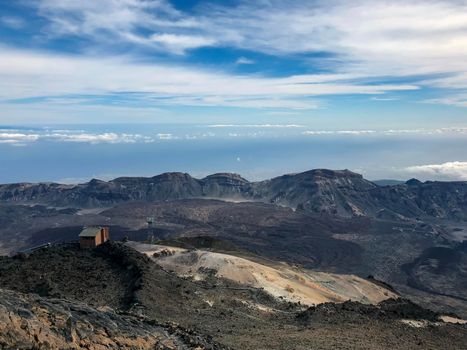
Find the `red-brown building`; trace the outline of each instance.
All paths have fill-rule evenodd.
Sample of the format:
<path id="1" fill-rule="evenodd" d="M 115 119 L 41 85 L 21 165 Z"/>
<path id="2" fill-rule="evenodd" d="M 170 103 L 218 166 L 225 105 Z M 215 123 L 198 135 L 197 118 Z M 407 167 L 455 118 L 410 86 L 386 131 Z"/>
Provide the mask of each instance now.
<path id="1" fill-rule="evenodd" d="M 93 248 L 109 240 L 109 227 L 85 227 L 79 235 L 80 247 L 83 248 Z"/>

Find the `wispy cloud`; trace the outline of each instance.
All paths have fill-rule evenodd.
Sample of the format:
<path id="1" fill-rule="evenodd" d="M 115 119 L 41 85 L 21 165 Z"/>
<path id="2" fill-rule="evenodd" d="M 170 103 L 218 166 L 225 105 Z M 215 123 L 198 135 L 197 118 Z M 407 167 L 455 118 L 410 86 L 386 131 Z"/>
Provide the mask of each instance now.
<path id="1" fill-rule="evenodd" d="M 178 137 L 173 135 L 174 134 L 168 133 L 158 133 L 157 136 L 158 139 L 163 140 L 171 140 L 178 139 Z"/>
<path id="2" fill-rule="evenodd" d="M 122 143 L 151 142 L 155 141 L 151 137 L 138 134 L 131 134 L 123 133 L 119 134 L 115 133 L 87 133 L 82 131 L 70 130 L 62 130 L 50 131 L 46 129 L 41 131 L 21 132 L 9 130 L 3 130 L 0 134 L 0 143 L 15 145 L 24 145 L 40 141 L 64 142 L 83 143 L 97 144 L 100 143 L 109 143 L 113 144 Z"/>
<path id="3" fill-rule="evenodd" d="M 314 52 L 330 52 L 340 55 L 341 70 L 351 70 L 380 74 L 415 74 L 464 70 L 465 66 L 467 7 L 466 2 L 453 0 L 415 1 L 408 2 L 401 0 L 385 1 L 358 0 L 350 2 L 342 0 L 320 1 L 253 1 L 240 0 L 235 5 L 225 6 L 221 4 L 202 3 L 191 13 L 179 11 L 167 0 L 84 0 L 80 1 L 64 0 L 37 0 L 36 4 L 39 14 L 50 22 L 47 31 L 51 35 L 81 35 L 96 40 L 104 39 L 108 42 L 110 37 L 145 45 L 151 44 L 151 37 L 164 38 L 161 43 L 169 41 L 177 53 L 189 48 L 216 45 L 248 49 L 277 55 Z M 193 38 L 211 38 L 208 40 L 197 40 Z"/>
<path id="4" fill-rule="evenodd" d="M 53 133 L 51 134 L 47 134 L 41 135 L 40 139 L 64 142 L 91 143 L 91 144 L 104 143 L 134 143 L 140 141 L 146 142 L 150 142 L 152 140 L 148 137 L 137 134 L 127 134 L 107 133 L 97 134 L 81 133 L 77 134 L 73 133 L 72 134 L 62 133 Z"/>
<path id="5" fill-rule="evenodd" d="M 305 127 L 303 125 L 295 124 L 212 124 L 207 126 L 210 128 L 301 128 Z"/>
<path id="6" fill-rule="evenodd" d="M 306 135 L 356 135 L 363 135 L 374 134 L 377 132 L 373 130 L 308 130 L 310 131 L 305 131 L 301 134 Z"/>
<path id="7" fill-rule="evenodd" d="M 402 96 L 404 92 L 428 88 L 457 89 L 450 97 L 440 93 L 428 102 L 466 107 L 467 79 L 467 3 L 455 0 L 409 1 L 332 0 L 328 1 L 239 1 L 228 6 L 212 2 L 200 3 L 189 12 L 179 10 L 166 0 L 59 0 L 26 1 L 45 24 L 34 35 L 43 43 L 59 39 L 86 43 L 72 48 L 76 55 L 70 55 L 0 46 L 0 99 L 4 101 L 48 97 L 48 104 L 81 105 L 88 102 L 76 98 L 83 95 L 102 97 L 102 103 L 109 103 L 109 95 L 120 94 L 132 100 L 134 105 L 156 108 L 183 106 L 265 109 L 281 112 L 310 110 L 320 108 L 327 102 L 317 101 L 315 97 L 347 95 L 372 95 L 374 100 L 385 101 L 393 100 L 391 91 Z M 254 64 L 255 74 L 236 74 L 214 63 L 207 68 L 189 59 L 192 50 L 205 47 L 238 51 L 243 55 L 236 60 L 237 65 Z M 279 68 L 261 73 L 261 54 L 286 61 L 292 58 L 300 63 L 302 74 L 287 75 Z M 25 22 L 19 17 L 0 17 L 3 25 L 18 26 Z M 126 107 L 113 97 L 113 107 Z M 318 65 L 325 73 L 311 74 Z M 125 56 L 115 56 L 115 52 L 126 52 Z M 1 119 L 11 118 L 2 112 Z"/>
<path id="8" fill-rule="evenodd" d="M 213 41 L 193 33 L 200 25 L 195 18 L 191 18 L 176 10 L 167 0 L 102 0 L 98 1 L 88 0 L 79 1 L 65 0 L 38 0 L 35 4 L 40 15 L 49 21 L 46 31 L 49 36 L 67 36 L 71 35 L 84 37 L 109 47 L 117 43 L 126 42 L 138 45 L 151 46 L 157 49 L 171 51 L 179 55 L 188 49 L 212 45 Z"/>
<path id="9" fill-rule="evenodd" d="M 454 94 L 450 96 L 443 97 L 431 99 L 428 99 L 423 102 L 427 103 L 440 104 L 454 106 L 463 107 L 467 107 L 467 93 L 462 93 L 464 94 Z"/>
<path id="10" fill-rule="evenodd" d="M 385 102 L 390 101 L 396 101 L 400 99 L 393 97 L 371 97 L 371 100 L 377 101 L 381 101 Z"/>
<path id="11" fill-rule="evenodd" d="M 224 36 L 225 40 L 236 46 L 272 53 L 332 52 L 343 56 L 339 63 L 344 70 L 364 71 L 368 74 L 420 74 L 465 69 L 464 57 L 467 52 L 466 39 L 467 6 L 464 2 L 454 1 L 382 1 L 358 0 L 353 2 L 335 0 L 324 2 L 285 2 L 281 1 L 255 2 L 244 1 L 233 9 L 215 5 L 208 20 L 211 30 L 234 34 Z"/>
<path id="12" fill-rule="evenodd" d="M 174 53 L 183 54 L 186 50 L 195 48 L 200 47 L 213 46 L 217 41 L 209 37 L 188 35 L 172 34 L 153 34 L 150 38 L 150 42 L 158 43 Z"/>
<path id="13" fill-rule="evenodd" d="M 241 1 L 239 6 L 227 9 L 222 6 L 214 6 L 210 7 L 212 15 L 207 20 L 210 31 L 219 32 L 226 45 L 280 56 L 321 52 L 330 54 L 326 57 L 311 61 L 337 73 L 355 74 L 361 77 L 373 78 L 377 77 L 404 78 L 420 86 L 429 87 L 467 90 L 467 25 L 467 4 L 463 1 L 448 0 L 422 1 L 382 1 L 360 0 L 354 1 L 332 0 L 312 2 L 291 2 L 277 1 L 257 2 Z M 440 99 L 432 99 L 431 102 L 466 107 L 465 100 L 455 97 Z"/>
<path id="14" fill-rule="evenodd" d="M 237 59 L 236 64 L 241 65 L 245 64 L 248 65 L 257 63 L 253 60 L 242 56 Z"/>
<path id="15" fill-rule="evenodd" d="M 0 144 L 6 144 L 16 146 L 24 146 L 33 144 L 37 142 L 70 143 L 105 144 L 137 144 L 163 142 L 173 140 L 194 140 L 210 138 L 219 136 L 212 132 L 196 132 L 186 133 L 180 132 L 176 134 L 172 133 L 164 132 L 155 133 L 147 132 L 143 134 L 139 133 L 118 132 L 90 132 L 85 130 L 71 129 L 52 129 L 47 127 L 33 130 L 21 129 L 0 129 Z"/>
<path id="16" fill-rule="evenodd" d="M 349 81 L 350 77 L 332 74 L 314 75 L 299 75 L 282 78 L 234 75 L 195 68 L 177 66 L 166 64 L 151 64 L 135 62 L 125 58 L 83 57 L 38 53 L 2 47 L 2 54 L 0 58 L 0 99 L 7 100 L 33 98 L 40 96 L 56 97 L 63 103 L 62 96 L 106 96 L 110 94 L 123 93 L 128 98 L 138 98 L 150 105 L 190 105 L 259 108 L 312 109 L 317 107 L 317 103 L 307 98 L 314 96 L 342 94 L 380 94 L 390 91 L 415 90 L 417 86 L 406 84 L 383 84 Z"/>
<path id="17" fill-rule="evenodd" d="M 342 72 L 352 72 L 369 76 L 407 76 L 446 73 L 454 74 L 452 79 L 466 72 L 465 56 L 467 52 L 467 5 L 461 1 L 381 1 L 359 0 L 350 2 L 341 0 L 292 2 L 286 1 L 239 1 L 236 6 L 228 6 L 207 4 L 190 13 L 177 10 L 167 1 L 126 0 L 74 1 L 38 0 L 37 5 L 40 14 L 50 22 L 48 30 L 51 35 L 77 35 L 86 36 L 103 44 L 114 43 L 108 37 L 143 45 L 151 45 L 180 54 L 188 49 L 209 46 L 232 47 L 278 55 L 302 54 L 316 52 L 327 52 L 333 54 L 327 62 L 332 70 Z M 242 64 L 251 63 L 250 59 L 241 56 L 236 63 Z M 434 84 L 441 84 L 442 80 L 430 80 Z"/>
<path id="18" fill-rule="evenodd" d="M 384 136 L 416 135 L 457 135 L 455 134 L 463 135 L 467 134 L 467 127 L 448 127 L 450 128 L 420 129 L 397 129 L 375 130 L 307 130 L 302 132 L 303 135 L 313 136 L 328 135 L 352 135 L 363 136 L 367 135 Z"/>
<path id="19" fill-rule="evenodd" d="M 4 132 L 0 132 L 0 143 L 7 144 L 12 144 L 12 145 L 28 143 L 37 141 L 39 139 L 40 135 L 33 133 L 22 133 L 14 131 L 6 132 L 8 131 L 2 131 Z"/>

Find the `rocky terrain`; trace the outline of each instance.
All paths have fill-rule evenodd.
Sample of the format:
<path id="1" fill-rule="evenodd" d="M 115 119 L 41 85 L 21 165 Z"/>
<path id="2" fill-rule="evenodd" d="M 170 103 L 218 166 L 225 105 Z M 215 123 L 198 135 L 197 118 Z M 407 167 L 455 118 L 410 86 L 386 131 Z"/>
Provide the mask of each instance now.
<path id="1" fill-rule="evenodd" d="M 106 182 L 95 180 L 80 185 L 40 184 L 20 184 L 0 185 L 0 255 L 0 285 L 9 304 L 0 307 L 10 317 L 14 336 L 2 338 L 4 348 L 12 348 L 12 338 L 20 339 L 25 348 L 36 342 L 33 329 L 39 324 L 55 343 L 66 342 L 70 348 L 85 347 L 86 342 L 72 326 L 45 322 L 52 314 L 86 309 L 93 317 L 89 326 L 99 330 L 101 319 L 116 318 L 115 327 L 108 331 L 109 344 L 132 344 L 124 332 L 127 322 L 141 328 L 140 339 L 151 348 L 172 340 L 177 349 L 201 344 L 200 348 L 273 349 L 386 349 L 441 349 L 449 341 L 453 349 L 464 349 L 466 325 L 446 324 L 443 320 L 467 319 L 467 182 L 421 182 L 414 180 L 395 185 L 375 184 L 350 171 L 313 170 L 305 173 L 287 175 L 261 182 L 250 182 L 235 174 L 214 174 L 202 179 L 196 179 L 187 174 L 169 173 L 150 178 L 121 178 Z M 110 243 L 93 250 L 80 250 L 76 242 L 82 227 L 90 225 L 108 225 L 112 241 L 131 240 L 128 244 Z M 33 314 L 30 333 L 24 326 L 22 308 Z M 121 332 L 123 338 L 118 340 L 112 335 Z M 71 332 L 76 335 L 72 342 L 67 335 Z M 387 297 L 399 300 L 385 303 Z M 44 314 L 34 311 L 43 307 Z"/>
<path id="2" fill-rule="evenodd" d="M 248 259 L 255 256 L 330 273 L 353 274 L 364 278 L 370 275 L 395 287 L 398 293 L 439 311 L 454 312 L 467 318 L 467 295 L 466 254 L 461 235 L 467 231 L 459 222 L 379 219 L 368 217 L 356 217 L 350 218 L 293 210 L 289 208 L 255 202 L 234 203 L 216 200 L 190 199 L 151 203 L 139 202 L 124 203 L 108 209 L 102 208 L 94 210 L 60 209 L 46 208 L 42 206 L 0 205 L 0 215 L 4 223 L 0 228 L 0 241 L 3 254 L 12 254 L 16 251 L 35 247 L 49 242 L 53 243 L 75 241 L 82 227 L 88 225 L 109 225 L 112 239 L 119 240 L 126 236 L 135 241 L 151 241 L 188 248 L 213 249 L 220 252 L 239 255 Z M 155 224 L 148 229 L 147 217 L 154 217 Z"/>
<path id="3" fill-rule="evenodd" d="M 390 299 L 375 305 L 347 302 L 342 304 L 326 303 L 310 307 L 286 301 L 256 288 L 247 288 L 228 279 L 207 274 L 204 280 L 181 276 L 164 269 L 148 257 L 121 243 L 107 243 L 94 250 L 80 250 L 76 244 L 61 244 L 39 249 L 32 253 L 3 259 L 0 263 L 0 282 L 4 289 L 0 291 L 0 314 L 1 322 L 0 343 L 2 348 L 79 349 L 125 348 L 132 349 L 336 349 L 443 349 L 448 342 L 451 349 L 463 349 L 467 338 L 467 326 L 459 323 L 444 323 L 438 313 L 427 310 L 403 299 Z M 42 289 L 44 283 L 54 287 Z M 126 277 L 114 280 L 120 273 Z M 95 288 L 102 289 L 98 295 Z"/>
<path id="4" fill-rule="evenodd" d="M 347 217 L 354 216 L 368 216 L 386 218 L 404 217 L 408 218 L 429 217 L 463 220 L 467 219 L 467 182 L 428 182 L 422 183 L 416 180 L 410 180 L 406 183 L 392 186 L 381 186 L 366 180 L 360 175 L 347 170 L 338 171 L 319 169 L 297 174 L 290 174 L 259 182 L 250 182 L 236 174 L 223 173 L 211 175 L 201 179 L 196 179 L 185 173 L 167 173 L 149 178 L 128 177 L 115 179 L 107 182 L 94 179 L 87 183 L 76 185 L 64 185 L 52 183 L 31 184 L 27 183 L 0 185 L 0 201 L 6 203 L 29 204 L 40 204 L 58 207 L 74 207 L 87 208 L 112 206 L 118 203 L 140 201 L 149 202 L 193 198 L 213 198 L 229 200 L 257 201 L 275 204 L 316 213 L 323 213 Z"/>
<path id="5" fill-rule="evenodd" d="M 85 303 L 74 302 L 58 299 L 47 299 L 35 295 L 19 293 L 0 289 L 0 349 L 142 349 L 152 349 L 164 350 L 175 349 L 227 349 L 193 332 L 185 330 L 178 326 L 166 324 L 162 325 L 144 318 L 117 312 L 107 307 L 97 309 L 90 307 Z"/>

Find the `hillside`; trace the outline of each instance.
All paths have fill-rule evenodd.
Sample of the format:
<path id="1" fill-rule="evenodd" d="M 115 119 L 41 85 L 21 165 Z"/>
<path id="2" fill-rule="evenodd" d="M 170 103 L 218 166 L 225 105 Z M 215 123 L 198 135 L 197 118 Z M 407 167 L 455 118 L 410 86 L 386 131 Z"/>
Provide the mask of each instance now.
<path id="1" fill-rule="evenodd" d="M 466 239 L 467 225 L 457 222 L 426 222 L 414 220 L 388 219 L 379 219 L 364 217 L 344 217 L 313 213 L 257 202 L 232 202 L 202 199 L 186 199 L 151 203 L 143 202 L 122 203 L 111 208 L 78 210 L 46 208 L 42 206 L 0 205 L 0 251 L 4 254 L 13 254 L 20 249 L 25 249 L 49 242 L 65 242 L 75 240 L 84 225 L 110 225 L 111 238 L 118 241 L 126 236 L 135 241 L 145 241 L 151 238 L 161 244 L 180 246 L 186 248 L 213 249 L 223 253 L 241 254 L 245 258 L 256 256 L 275 261 L 284 261 L 291 265 L 331 273 L 350 274 L 365 278 L 370 275 L 395 287 L 399 293 L 435 310 L 454 312 L 467 318 L 467 294 L 465 268 L 467 261 L 467 251 L 461 241 Z M 147 217 L 153 217 L 155 222 L 153 229 L 148 229 Z"/>
<path id="2" fill-rule="evenodd" d="M 340 275 L 295 268 L 287 264 L 257 262 L 229 254 L 219 253 L 203 250 L 190 250 L 160 245 L 145 244 L 136 242 L 129 242 L 127 245 L 145 254 L 166 270 L 175 272 L 179 276 L 200 281 L 212 277 L 227 279 L 245 287 L 261 289 L 276 298 L 281 298 L 285 301 L 299 303 L 310 306 L 327 302 L 341 302 L 352 300 L 364 303 L 376 304 L 383 300 L 398 297 L 397 293 L 372 282 L 353 275 Z"/>
<path id="3" fill-rule="evenodd" d="M 96 313 L 112 308 L 123 323 L 134 320 L 145 330 L 174 324 L 184 340 L 193 336 L 204 344 L 245 349 L 335 349 L 344 341 L 355 349 L 442 349 L 447 340 L 461 350 L 465 341 L 465 325 L 449 325 L 442 321 L 467 317 L 467 264 L 465 206 L 466 182 L 421 182 L 414 180 L 395 186 L 379 186 L 350 171 L 313 170 L 305 173 L 287 175 L 261 182 L 250 182 L 238 175 L 221 173 L 198 179 L 182 173 L 169 173 L 150 178 L 120 178 L 110 181 L 93 180 L 81 185 L 39 184 L 0 185 L 0 253 L 11 256 L 0 257 L 0 283 L 5 290 L 13 290 L 29 304 L 29 294 L 39 295 L 41 305 L 56 299 L 63 300 L 60 309 L 84 303 Z M 104 225 L 110 228 L 112 242 L 91 250 L 79 250 L 76 240 L 83 226 Z M 127 243 L 137 250 L 116 242 L 125 238 L 139 243 Z M 18 332 L 18 340 L 29 334 Z M 33 249 L 49 242 L 49 247 Z M 140 242 L 157 243 L 148 247 Z"/>
<path id="4" fill-rule="evenodd" d="M 439 314 L 425 309 L 403 299 L 390 299 L 375 305 L 363 304 L 358 302 L 326 303 L 310 307 L 285 301 L 258 288 L 247 287 L 230 279 L 208 273 L 201 279 L 185 276 L 163 269 L 148 257 L 120 243 L 108 243 L 94 250 L 84 251 L 72 244 L 58 245 L 14 258 L 3 258 L 0 262 L 0 284 L 16 292 L 0 290 L 0 319 L 9 319 L 0 326 L 0 344 L 5 347 L 14 346 L 49 348 L 101 349 L 101 345 L 108 348 L 211 349 L 233 348 L 238 349 L 335 349 L 345 340 L 346 346 L 355 349 L 442 349 L 448 341 L 451 349 L 463 349 L 467 338 L 466 325 L 443 322 Z M 45 282 L 54 288 L 42 289 L 42 296 L 27 293 L 35 292 Z M 114 279 L 126 270 L 126 279 Z"/>

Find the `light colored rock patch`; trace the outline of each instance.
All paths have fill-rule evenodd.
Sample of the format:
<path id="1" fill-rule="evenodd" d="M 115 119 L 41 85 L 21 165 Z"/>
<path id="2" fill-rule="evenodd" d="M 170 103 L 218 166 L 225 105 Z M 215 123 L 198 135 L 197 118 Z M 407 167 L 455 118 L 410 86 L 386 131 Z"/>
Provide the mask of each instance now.
<path id="1" fill-rule="evenodd" d="M 403 319 L 401 322 L 408 325 L 409 326 L 415 328 L 424 328 L 433 323 L 431 323 L 425 320 L 418 320 Z"/>
<path id="2" fill-rule="evenodd" d="M 467 324 L 467 320 L 465 320 L 457 318 L 450 316 L 443 315 L 439 317 L 443 322 L 447 323 L 462 324 Z"/>
<path id="3" fill-rule="evenodd" d="M 133 242 L 128 242 L 127 245 L 147 255 L 166 270 L 172 271 L 180 276 L 192 278 L 196 280 L 203 280 L 209 275 L 230 280 L 244 286 L 254 288 L 261 288 L 273 296 L 292 302 L 299 302 L 305 305 L 314 305 L 326 302 L 342 302 L 350 300 L 374 304 L 386 299 L 397 297 L 395 293 L 362 278 L 352 275 L 341 275 L 298 269 L 283 263 L 265 265 L 243 258 L 231 255 L 200 250 L 187 250 L 168 246 L 152 245 Z"/>

